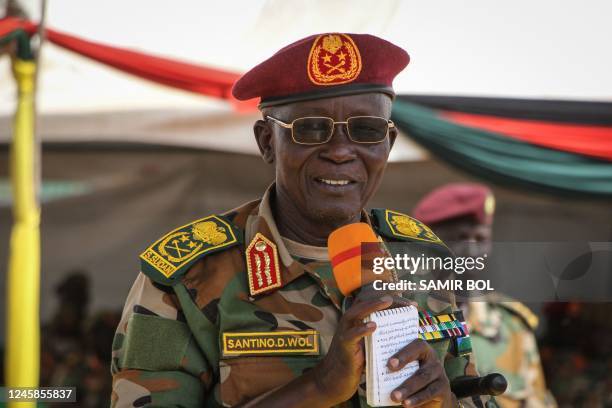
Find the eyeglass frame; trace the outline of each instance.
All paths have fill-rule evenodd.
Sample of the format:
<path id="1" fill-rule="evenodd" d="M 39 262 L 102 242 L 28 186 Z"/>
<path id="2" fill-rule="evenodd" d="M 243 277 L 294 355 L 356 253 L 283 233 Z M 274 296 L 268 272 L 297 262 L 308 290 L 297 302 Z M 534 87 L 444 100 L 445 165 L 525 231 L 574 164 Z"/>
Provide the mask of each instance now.
<path id="1" fill-rule="evenodd" d="M 332 139 L 334 132 L 335 126 L 339 124 L 346 125 L 347 136 L 353 143 L 362 144 L 375 144 L 383 142 L 384 140 L 388 138 L 390 129 L 396 127 L 393 121 L 384 117 L 367 115 L 355 116 L 350 117 L 345 121 L 336 121 L 329 117 L 321 116 L 309 116 L 297 118 L 288 123 L 268 115 L 266 115 L 266 119 L 269 119 L 275 123 L 286 129 L 291 129 L 291 137 L 294 143 L 302 145 L 319 145 L 327 143 Z M 322 142 L 310 143 L 299 142 L 295 140 L 293 127 L 295 122 L 302 119 L 310 119 L 308 118 L 321 119 L 329 119 L 332 123 L 332 130 L 327 140 Z M 367 142 L 356 141 L 351 137 L 348 125 L 348 121 L 355 118 L 375 118 L 382 119 L 387 121 L 387 130 L 384 138 L 379 141 Z"/>

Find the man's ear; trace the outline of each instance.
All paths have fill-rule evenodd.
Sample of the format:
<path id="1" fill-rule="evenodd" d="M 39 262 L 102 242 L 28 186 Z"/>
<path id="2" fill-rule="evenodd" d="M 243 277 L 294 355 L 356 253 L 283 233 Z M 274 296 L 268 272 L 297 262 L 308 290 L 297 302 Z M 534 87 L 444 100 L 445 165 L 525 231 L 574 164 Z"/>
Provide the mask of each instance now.
<path id="1" fill-rule="evenodd" d="M 262 120 L 257 120 L 255 123 L 253 128 L 256 141 L 263 159 L 266 163 L 270 164 L 274 162 L 274 152 L 273 135 L 271 129 L 266 121 Z"/>
<path id="2" fill-rule="evenodd" d="M 391 128 L 389 128 L 389 134 L 390 150 L 391 150 L 394 144 L 398 134 L 397 128 L 395 126 Z"/>

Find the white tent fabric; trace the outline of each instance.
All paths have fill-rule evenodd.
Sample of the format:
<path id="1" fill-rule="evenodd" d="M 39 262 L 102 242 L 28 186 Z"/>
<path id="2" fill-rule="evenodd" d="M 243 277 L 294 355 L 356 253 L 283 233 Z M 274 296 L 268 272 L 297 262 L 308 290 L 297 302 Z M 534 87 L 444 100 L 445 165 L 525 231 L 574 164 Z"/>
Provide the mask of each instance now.
<path id="1" fill-rule="evenodd" d="M 67 144 L 75 142 L 84 143 L 143 143 L 161 146 L 184 147 L 258 155 L 259 151 L 254 140 L 252 128 L 255 121 L 260 118 L 260 114 L 238 114 L 227 108 L 212 108 L 198 110 L 188 109 L 139 110 L 69 114 L 62 113 L 41 115 L 37 123 L 44 142 Z M 415 161 L 424 159 L 427 155 L 425 151 L 402 134 L 396 141 L 389 158 L 391 162 Z M 10 136 L 11 116 L 0 117 L 0 143 L 8 143 Z"/>
<path id="2" fill-rule="evenodd" d="M 480 0 L 441 3 L 392 0 L 255 0 L 212 2 L 193 0 L 162 4 L 145 0 L 109 0 L 99 3 L 65 0 L 49 2 L 47 25 L 83 38 L 210 66 L 242 72 L 264 59 L 286 44 L 309 34 L 328 31 L 366 32 L 382 36 L 407 49 L 412 57 L 411 65 L 395 81 L 397 93 L 407 93 L 599 100 L 612 101 L 612 54 L 605 51 L 612 32 L 607 16 L 612 15 L 612 3 L 605 0 L 589 0 L 582 3 L 520 0 L 505 3 Z M 251 118 L 234 114 L 227 103 L 150 83 L 127 75 L 46 43 L 42 57 L 38 105 L 42 121 L 39 127 L 43 140 L 89 140 L 93 138 L 159 142 L 253 152 L 250 134 Z M 7 120 L 14 108 L 15 92 L 7 58 L 0 58 L 0 141 L 8 140 Z M 398 148 L 394 159 L 409 160 L 423 156 L 407 141 L 403 152 Z M 23 0 L 33 19 L 38 17 L 39 0 Z M 225 128 L 208 128 L 209 120 L 217 120 L 224 116 Z M 180 122 L 186 119 L 202 124 L 186 126 Z M 161 121 L 165 127 L 163 132 L 158 126 Z M 168 123 L 175 123 L 176 128 L 168 128 Z"/>

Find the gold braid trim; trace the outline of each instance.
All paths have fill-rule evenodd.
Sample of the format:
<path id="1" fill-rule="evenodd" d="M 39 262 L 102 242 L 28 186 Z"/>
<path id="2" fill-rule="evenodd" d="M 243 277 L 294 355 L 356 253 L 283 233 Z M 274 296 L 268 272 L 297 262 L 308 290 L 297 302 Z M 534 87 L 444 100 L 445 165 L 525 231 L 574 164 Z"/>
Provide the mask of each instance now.
<path id="1" fill-rule="evenodd" d="M 264 272 L 266 276 L 268 286 L 272 284 L 272 278 L 270 268 L 270 258 L 268 254 L 264 252 L 263 254 L 264 256 L 265 267 Z"/>
<path id="2" fill-rule="evenodd" d="M 260 287 L 263 286 L 263 280 L 261 272 L 261 262 L 260 258 L 258 254 L 255 254 L 256 268 L 256 273 L 258 284 Z"/>

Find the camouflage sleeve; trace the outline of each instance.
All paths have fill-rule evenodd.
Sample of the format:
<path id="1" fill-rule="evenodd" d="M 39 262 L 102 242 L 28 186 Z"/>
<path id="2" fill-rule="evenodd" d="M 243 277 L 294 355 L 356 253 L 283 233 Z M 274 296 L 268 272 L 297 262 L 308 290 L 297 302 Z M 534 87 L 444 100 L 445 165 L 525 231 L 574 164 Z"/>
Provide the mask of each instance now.
<path id="1" fill-rule="evenodd" d="M 508 380 L 508 388 L 506 392 L 497 398 L 501 406 L 519 405 L 543 407 L 556 407 L 556 402 L 547 389 L 534 331 L 537 325 L 537 317 L 520 302 L 474 302 L 470 307 L 470 324 L 472 328 L 472 336 L 475 349 L 476 365 L 479 371 L 486 374 L 493 372 L 501 373 Z"/>
<path id="2" fill-rule="evenodd" d="M 448 352 L 444 362 L 445 371 L 450 382 L 451 381 L 456 378 L 467 375 L 470 376 L 475 376 L 479 375 L 471 358 L 471 355 L 463 356 L 457 356 L 453 353 Z M 464 398 L 460 400 L 461 406 L 467 408 L 469 407 L 480 408 L 484 407 L 489 408 L 497 408 L 498 406 L 493 397 L 487 396 L 476 396 L 471 398 Z"/>
<path id="3" fill-rule="evenodd" d="M 169 406 L 193 407 L 204 405 L 205 394 L 211 387 L 212 377 L 210 367 L 186 323 L 178 302 L 170 287 L 167 291 L 159 289 L 145 274 L 140 273 L 130 291 L 114 338 L 111 370 L 113 378 L 112 407 Z"/>

